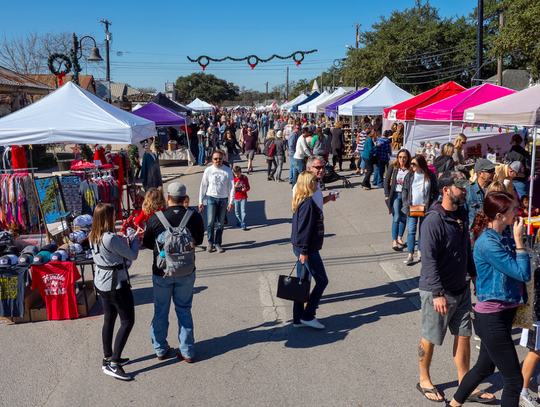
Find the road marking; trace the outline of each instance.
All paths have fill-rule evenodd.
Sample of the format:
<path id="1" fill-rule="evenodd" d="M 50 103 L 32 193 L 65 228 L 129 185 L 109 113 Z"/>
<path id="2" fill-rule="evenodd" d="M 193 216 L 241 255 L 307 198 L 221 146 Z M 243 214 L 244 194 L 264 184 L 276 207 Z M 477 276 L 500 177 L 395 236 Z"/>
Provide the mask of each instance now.
<path id="1" fill-rule="evenodd" d="M 274 292 L 277 286 L 278 276 L 272 273 L 263 273 L 259 278 L 259 290 L 260 300 L 263 307 L 263 318 L 264 322 L 279 322 L 283 324 L 287 321 L 286 306 L 283 300 L 275 296 Z"/>
<path id="2" fill-rule="evenodd" d="M 398 267 L 397 263 L 393 262 L 384 262 L 379 264 L 380 266 L 398 287 L 408 298 L 411 303 L 420 311 L 421 307 L 417 278 L 409 276 L 402 270 Z"/>

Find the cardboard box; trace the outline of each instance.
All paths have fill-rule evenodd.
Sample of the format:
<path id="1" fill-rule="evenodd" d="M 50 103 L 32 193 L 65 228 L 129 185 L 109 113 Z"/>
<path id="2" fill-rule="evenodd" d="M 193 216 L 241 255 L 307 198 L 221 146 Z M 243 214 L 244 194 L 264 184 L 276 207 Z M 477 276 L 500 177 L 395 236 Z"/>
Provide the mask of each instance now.
<path id="1" fill-rule="evenodd" d="M 167 146 L 167 150 L 170 151 L 176 151 L 177 149 L 177 143 L 175 142 L 170 141 Z"/>
<path id="2" fill-rule="evenodd" d="M 41 296 L 38 290 L 32 290 L 28 287 L 25 287 L 25 310 L 23 318 L 17 317 L 12 318 L 10 317 L 0 317 L 0 323 L 6 323 L 10 324 L 12 323 L 31 322 L 31 316 L 30 309 L 40 302 L 42 302 Z"/>
<path id="3" fill-rule="evenodd" d="M 43 321 L 44 321 L 48 320 L 47 311 L 45 304 L 43 300 L 41 300 L 38 304 L 34 305 L 34 307 L 30 309 L 30 317 L 32 322 Z"/>
<path id="4" fill-rule="evenodd" d="M 77 295 L 77 308 L 79 317 L 87 317 L 89 314 L 93 306 L 96 302 L 96 297 L 95 292 L 93 288 L 93 281 L 86 281 L 86 288 L 83 292 L 82 287 L 83 283 L 81 282 L 77 283 L 79 288 Z M 86 307 L 85 299 L 84 295 L 86 291 L 87 300 L 88 304 L 88 310 Z"/>

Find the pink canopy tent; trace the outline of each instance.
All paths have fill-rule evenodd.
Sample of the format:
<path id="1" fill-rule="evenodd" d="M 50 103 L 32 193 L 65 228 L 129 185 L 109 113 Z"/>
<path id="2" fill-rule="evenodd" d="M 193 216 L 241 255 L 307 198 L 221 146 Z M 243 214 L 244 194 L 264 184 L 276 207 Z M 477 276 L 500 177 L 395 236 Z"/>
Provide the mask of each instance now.
<path id="1" fill-rule="evenodd" d="M 430 141 L 443 144 L 450 141 L 459 133 L 463 133 L 472 140 L 479 140 L 489 143 L 491 139 L 500 136 L 498 129 L 474 127 L 463 127 L 463 119 L 465 110 L 502 97 L 515 93 L 516 91 L 490 84 L 484 84 L 467 90 L 423 108 L 416 110 L 414 125 L 407 127 L 405 135 L 404 145 L 413 155 L 422 141 Z"/>

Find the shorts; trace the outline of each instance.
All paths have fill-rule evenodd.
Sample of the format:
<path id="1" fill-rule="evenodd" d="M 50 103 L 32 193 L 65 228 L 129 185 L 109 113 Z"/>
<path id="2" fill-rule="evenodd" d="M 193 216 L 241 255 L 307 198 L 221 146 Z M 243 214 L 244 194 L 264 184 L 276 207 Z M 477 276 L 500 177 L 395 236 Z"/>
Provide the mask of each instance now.
<path id="1" fill-rule="evenodd" d="M 444 294 L 448 304 L 448 311 L 446 316 L 442 316 L 439 312 L 435 311 L 433 303 L 433 292 L 420 290 L 422 319 L 422 337 L 429 342 L 439 346 L 442 345 L 448 327 L 452 335 L 463 336 L 472 336 L 472 326 L 471 313 L 472 307 L 470 290 L 467 288 L 461 295 Z"/>
<path id="2" fill-rule="evenodd" d="M 249 160 L 253 160 L 255 155 L 255 150 L 248 150 L 244 153 L 246 154 L 246 158 Z"/>

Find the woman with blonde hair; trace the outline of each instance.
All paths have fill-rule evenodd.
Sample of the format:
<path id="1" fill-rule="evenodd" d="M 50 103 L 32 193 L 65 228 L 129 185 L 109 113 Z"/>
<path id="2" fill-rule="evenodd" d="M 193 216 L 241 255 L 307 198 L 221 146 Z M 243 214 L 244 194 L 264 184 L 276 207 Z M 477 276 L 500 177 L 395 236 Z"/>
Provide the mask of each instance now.
<path id="1" fill-rule="evenodd" d="M 455 168 L 461 172 L 463 172 L 469 179 L 469 169 L 466 165 L 463 150 L 463 146 L 466 144 L 467 138 L 463 133 L 459 133 L 456 137 L 454 141 L 454 145 L 455 149 L 452 157 L 453 157 L 455 164 Z"/>
<path id="2" fill-rule="evenodd" d="M 486 190 L 486 195 L 492 192 L 502 192 L 506 191 L 506 188 L 503 182 L 499 181 L 495 181 L 491 183 Z"/>
<path id="3" fill-rule="evenodd" d="M 397 130 L 393 133 L 392 138 L 392 150 L 400 150 L 402 147 L 404 139 L 404 124 L 402 123 L 398 123 L 397 126 Z"/>
<path id="4" fill-rule="evenodd" d="M 313 194 L 318 190 L 318 181 L 315 174 L 306 170 L 299 175 L 292 203 L 293 218 L 291 239 L 293 246 L 293 252 L 298 259 L 297 266 L 297 276 L 301 277 L 303 268 L 312 275 L 316 283 L 310 295 L 305 309 L 304 303 L 295 301 L 293 307 L 293 327 L 307 326 L 317 329 L 325 329 L 324 325 L 315 318 L 316 310 L 325 289 L 328 284 L 328 280 L 324 266 L 319 253 L 322 247 L 324 238 L 324 218 L 323 213 L 313 199 Z"/>
<path id="5" fill-rule="evenodd" d="M 164 196 L 163 192 L 162 187 L 157 188 L 151 188 L 146 192 L 142 207 L 142 210 L 138 217 L 134 221 L 135 225 L 144 228 L 152 215 L 157 211 L 166 209 L 167 205 Z"/>
<path id="6" fill-rule="evenodd" d="M 130 359 L 122 359 L 121 355 L 134 324 L 135 313 L 133 296 L 130 285 L 127 271 L 126 260 L 132 261 L 138 258 L 139 242 L 138 237 L 144 235 L 144 230 L 139 227 L 131 241 L 126 245 L 115 233 L 116 212 L 113 205 L 106 203 L 99 203 L 94 210 L 92 227 L 88 239 L 93 251 L 93 259 L 96 266 L 94 280 L 95 287 L 101 296 L 104 315 L 104 322 L 102 330 L 102 337 L 104 356 L 102 364 L 102 371 L 106 374 L 121 380 L 131 380 L 130 376 L 125 373 L 122 366 L 128 363 Z M 121 324 L 116 336 L 114 349 L 112 345 L 114 326 L 117 316 L 120 317 Z"/>
<path id="7" fill-rule="evenodd" d="M 455 148 L 453 144 L 449 142 L 444 144 L 441 149 L 441 154 L 436 158 L 434 162 L 434 166 L 436 173 L 437 178 L 439 178 L 441 174 L 447 171 L 454 171 L 455 167 L 453 156 Z"/>

